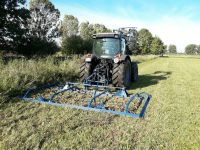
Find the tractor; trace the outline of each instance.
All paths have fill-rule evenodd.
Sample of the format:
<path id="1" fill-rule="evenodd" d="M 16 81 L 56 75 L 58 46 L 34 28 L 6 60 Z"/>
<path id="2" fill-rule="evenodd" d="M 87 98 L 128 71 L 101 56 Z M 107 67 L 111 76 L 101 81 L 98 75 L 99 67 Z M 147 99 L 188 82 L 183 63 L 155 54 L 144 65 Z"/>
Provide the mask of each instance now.
<path id="1" fill-rule="evenodd" d="M 93 46 L 93 50 L 92 54 L 88 54 L 84 56 L 81 60 L 80 75 L 80 79 L 82 83 L 74 83 L 68 82 L 65 84 L 52 85 L 48 85 L 41 87 L 34 87 L 29 89 L 24 95 L 22 99 L 26 101 L 38 102 L 44 104 L 62 107 L 68 107 L 76 109 L 87 110 L 99 112 L 111 113 L 115 115 L 127 116 L 135 118 L 143 118 L 149 102 L 152 96 L 147 93 L 143 92 L 130 95 L 126 90 L 130 83 L 138 80 L 138 67 L 136 63 L 131 61 L 130 55 L 132 50 L 137 50 L 137 32 L 135 28 L 120 28 L 119 30 L 115 30 L 111 33 L 100 33 L 93 35 L 94 41 Z M 49 97 L 46 96 L 49 92 Z"/>
<path id="2" fill-rule="evenodd" d="M 81 60 L 80 73 L 80 81 L 84 83 L 96 84 L 105 85 L 111 84 L 115 87 L 128 87 L 131 82 L 136 82 L 138 79 L 138 67 L 136 62 L 132 62 L 130 56 L 132 50 L 137 48 L 137 32 L 135 28 L 131 27 L 121 28 L 110 33 L 102 33 L 94 34 L 93 37 L 94 40 L 92 54 L 88 54 L 84 56 Z"/>

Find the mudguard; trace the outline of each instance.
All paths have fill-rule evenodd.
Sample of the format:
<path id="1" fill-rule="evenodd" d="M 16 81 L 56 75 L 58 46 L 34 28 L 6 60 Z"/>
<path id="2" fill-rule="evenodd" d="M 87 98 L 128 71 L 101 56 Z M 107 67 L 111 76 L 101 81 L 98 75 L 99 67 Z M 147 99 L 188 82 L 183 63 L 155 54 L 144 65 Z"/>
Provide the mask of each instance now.
<path id="1" fill-rule="evenodd" d="M 129 55 L 121 55 L 120 58 L 120 62 L 122 62 L 128 59 L 131 63 L 131 59 Z"/>
<path id="2" fill-rule="evenodd" d="M 87 54 L 83 56 L 80 61 L 82 62 L 80 63 L 89 62 L 95 62 L 96 60 L 96 56 L 92 54 Z"/>

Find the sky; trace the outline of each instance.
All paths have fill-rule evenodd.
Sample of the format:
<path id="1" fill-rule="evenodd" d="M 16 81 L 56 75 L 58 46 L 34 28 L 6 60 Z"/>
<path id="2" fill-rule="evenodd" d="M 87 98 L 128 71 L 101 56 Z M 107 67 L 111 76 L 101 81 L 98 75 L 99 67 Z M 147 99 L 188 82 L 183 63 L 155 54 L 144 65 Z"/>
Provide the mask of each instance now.
<path id="1" fill-rule="evenodd" d="M 145 28 L 149 29 L 153 36 L 158 36 L 163 40 L 166 45 L 175 44 L 177 47 L 178 52 L 184 52 L 185 46 L 189 44 L 196 44 L 200 45 L 200 0 L 137 0 L 51 0 L 55 7 L 60 10 L 62 19 L 65 14 L 75 15 L 78 18 L 79 22 L 88 21 L 91 23 L 98 23 L 103 24 L 107 27 L 111 29 L 117 29 L 121 27 L 137 27 L 138 30 Z"/>

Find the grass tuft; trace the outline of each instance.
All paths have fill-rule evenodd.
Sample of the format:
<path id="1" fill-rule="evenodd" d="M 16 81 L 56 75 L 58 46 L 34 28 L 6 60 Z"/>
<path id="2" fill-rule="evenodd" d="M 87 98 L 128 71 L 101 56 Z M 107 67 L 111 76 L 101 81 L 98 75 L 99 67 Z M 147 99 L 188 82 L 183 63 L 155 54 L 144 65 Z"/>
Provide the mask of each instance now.
<path id="1" fill-rule="evenodd" d="M 31 86 L 47 84 L 48 83 L 60 82 L 73 81 L 77 80 L 78 76 L 79 60 L 77 59 L 68 60 L 61 62 L 55 63 L 54 59 L 50 57 L 48 57 L 44 59 L 30 60 L 14 60 L 7 63 L 9 64 L 4 64 L 2 60 L 0 62 L 0 67 L 1 71 L 0 76 L 0 93 L 5 95 L 14 96 L 15 96 L 22 93 L 21 92 L 31 87 Z"/>

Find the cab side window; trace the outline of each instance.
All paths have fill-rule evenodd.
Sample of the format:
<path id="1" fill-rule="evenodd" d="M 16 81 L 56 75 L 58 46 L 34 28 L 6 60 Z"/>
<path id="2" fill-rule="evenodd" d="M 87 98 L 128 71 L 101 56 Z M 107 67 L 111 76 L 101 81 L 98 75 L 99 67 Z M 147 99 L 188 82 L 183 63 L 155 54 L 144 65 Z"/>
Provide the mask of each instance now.
<path id="1" fill-rule="evenodd" d="M 121 49 L 124 54 L 126 48 L 125 39 L 122 38 L 121 43 Z"/>

